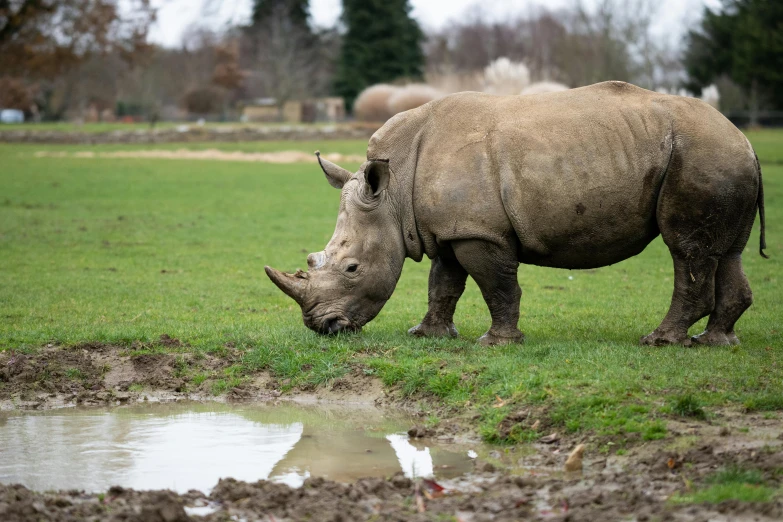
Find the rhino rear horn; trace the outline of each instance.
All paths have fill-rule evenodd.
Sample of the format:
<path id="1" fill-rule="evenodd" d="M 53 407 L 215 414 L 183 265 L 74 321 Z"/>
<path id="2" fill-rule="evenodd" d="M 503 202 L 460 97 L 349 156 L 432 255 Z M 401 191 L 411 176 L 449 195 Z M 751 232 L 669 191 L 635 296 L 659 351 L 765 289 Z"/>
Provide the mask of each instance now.
<path id="1" fill-rule="evenodd" d="M 283 291 L 287 295 L 293 299 L 301 306 L 304 301 L 304 295 L 307 287 L 308 281 L 301 271 L 294 275 L 285 273 L 265 265 L 265 272 L 275 285 Z"/>
<path id="2" fill-rule="evenodd" d="M 322 159 L 319 150 L 314 153 L 317 156 L 319 164 L 324 172 L 329 183 L 335 188 L 342 189 L 343 185 L 354 175 L 349 171 L 325 159 Z"/>

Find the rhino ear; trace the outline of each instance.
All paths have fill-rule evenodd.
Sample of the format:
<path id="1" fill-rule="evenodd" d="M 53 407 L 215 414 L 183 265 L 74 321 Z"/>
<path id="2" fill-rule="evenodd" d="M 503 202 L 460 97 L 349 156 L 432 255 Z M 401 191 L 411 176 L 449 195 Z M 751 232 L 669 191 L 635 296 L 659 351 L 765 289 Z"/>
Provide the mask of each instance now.
<path id="1" fill-rule="evenodd" d="M 373 160 L 367 165 L 364 172 L 365 174 L 365 180 L 367 187 L 367 191 L 374 196 L 378 196 L 381 192 L 387 188 L 390 178 L 390 171 L 388 161 Z"/>
<path id="2" fill-rule="evenodd" d="M 349 171 L 325 159 L 322 159 L 319 151 L 315 151 L 318 161 L 330 185 L 335 188 L 342 189 L 343 185 L 354 175 Z"/>

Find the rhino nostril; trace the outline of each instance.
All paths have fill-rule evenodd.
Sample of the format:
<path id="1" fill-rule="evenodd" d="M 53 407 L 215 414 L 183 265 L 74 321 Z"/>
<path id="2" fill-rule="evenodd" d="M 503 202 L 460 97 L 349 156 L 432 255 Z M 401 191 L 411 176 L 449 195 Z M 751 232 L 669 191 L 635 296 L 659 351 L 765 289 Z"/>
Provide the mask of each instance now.
<path id="1" fill-rule="evenodd" d="M 326 333 L 330 334 L 334 334 L 339 332 L 343 328 L 338 318 L 332 318 L 324 321 L 323 329 Z"/>

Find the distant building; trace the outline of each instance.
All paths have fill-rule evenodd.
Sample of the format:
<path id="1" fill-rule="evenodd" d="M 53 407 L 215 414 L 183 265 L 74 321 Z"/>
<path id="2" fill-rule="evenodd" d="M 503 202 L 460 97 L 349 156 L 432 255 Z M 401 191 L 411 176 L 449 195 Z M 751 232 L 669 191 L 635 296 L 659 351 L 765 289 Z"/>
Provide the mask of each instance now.
<path id="1" fill-rule="evenodd" d="M 24 115 L 23 111 L 15 109 L 0 109 L 0 123 L 6 124 L 17 123 L 24 123 Z"/>
<path id="2" fill-rule="evenodd" d="M 333 122 L 345 120 L 345 107 L 344 100 L 339 97 L 326 97 L 303 100 L 293 100 L 285 103 L 282 112 L 282 121 L 290 123 Z M 261 98 L 245 104 L 242 113 L 242 120 L 250 122 L 273 122 L 280 121 L 280 113 L 279 108 L 274 98 Z"/>

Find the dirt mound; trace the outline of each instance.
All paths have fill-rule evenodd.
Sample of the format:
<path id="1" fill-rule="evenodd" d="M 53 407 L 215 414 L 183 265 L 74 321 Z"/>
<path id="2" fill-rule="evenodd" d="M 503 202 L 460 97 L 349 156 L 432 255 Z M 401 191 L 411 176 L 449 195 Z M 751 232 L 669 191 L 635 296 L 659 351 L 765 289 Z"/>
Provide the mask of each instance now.
<path id="1" fill-rule="evenodd" d="M 783 518 L 783 501 L 779 498 L 763 503 L 745 503 L 731 500 L 713 504 L 681 504 L 668 501 L 672 496 L 704 483 L 711 470 L 702 469 L 700 463 L 760 465 L 757 453 L 747 450 L 727 454 L 717 460 L 702 448 L 681 455 L 684 465 L 658 469 L 657 461 L 667 462 L 662 452 L 652 465 L 634 461 L 630 467 L 619 469 L 598 465 L 594 472 L 584 475 L 556 477 L 528 472 L 525 476 L 511 476 L 498 473 L 476 473 L 458 485 L 447 484 L 444 490 L 441 485 L 428 480 L 412 481 L 399 473 L 387 479 L 368 478 L 345 484 L 319 478 L 310 478 L 298 489 L 267 481 L 250 483 L 229 479 L 221 479 L 208 496 L 195 490 L 181 496 L 168 491 L 141 492 L 117 487 L 109 489 L 105 495 L 87 494 L 78 491 L 37 493 L 20 486 L 0 486 L 0 520 L 16 521 L 89 519 L 93 520 L 164 521 L 204 520 L 212 522 L 228 520 L 311 520 L 334 521 L 372 520 L 380 521 L 471 520 L 509 521 L 514 520 L 712 520 L 719 521 L 740 520 L 771 521 Z M 767 486 L 780 485 L 779 473 L 771 469 L 760 471 Z"/>
<path id="2" fill-rule="evenodd" d="M 37 354 L 32 355 L 10 351 L 0 355 L 0 383 L 4 384 L 0 393 L 7 393 L 10 389 L 22 389 L 29 393 L 78 393 L 86 390 L 99 389 L 101 385 L 101 371 L 93 365 L 90 357 L 83 350 L 72 350 L 66 351 L 55 349 L 47 349 Z"/>
<path id="3" fill-rule="evenodd" d="M 104 520 L 134 522 L 185 522 L 193 519 L 187 515 L 184 508 L 185 499 L 170 491 L 161 491 L 139 492 L 116 487 L 111 489 L 104 495 L 89 495 L 76 491 L 56 493 L 35 493 L 20 485 L 0 486 L 0 519 L 7 522 L 95 520 Z"/>
<path id="4" fill-rule="evenodd" d="M 230 351 L 220 356 L 185 350 L 180 354 L 162 353 L 156 352 L 156 347 L 179 348 L 183 346 L 181 342 L 164 334 L 153 345 L 126 348 L 97 343 L 92 343 L 71 347 L 50 346 L 33 353 L 10 351 L 0 353 L 0 409 L 57 407 L 69 404 L 89 405 L 131 402 L 152 396 L 162 400 L 194 398 L 211 394 L 213 384 L 224 377 L 222 370 L 235 363 L 238 356 Z M 242 384 L 243 392 L 242 399 L 267 398 L 275 392 L 266 388 L 264 379 L 258 377 L 251 382 Z M 200 377 L 196 382 L 193 378 L 196 374 Z"/>
<path id="5" fill-rule="evenodd" d="M 11 350 L 0 353 L 0 411 L 14 409 L 45 409 L 73 405 L 107 405 L 145 400 L 213 399 L 229 401 L 266 400 L 279 397 L 289 382 L 276 380 L 265 371 L 226 374 L 226 370 L 240 362 L 243 352 L 228 343 L 220 353 L 212 353 L 193 349 L 178 339 L 162 334 L 155 342 L 141 343 L 137 341 L 127 348 L 97 342 L 68 347 L 50 345 L 30 353 Z M 380 381 L 355 370 L 318 389 L 296 389 L 288 397 L 303 402 L 379 403 L 389 399 Z"/>

